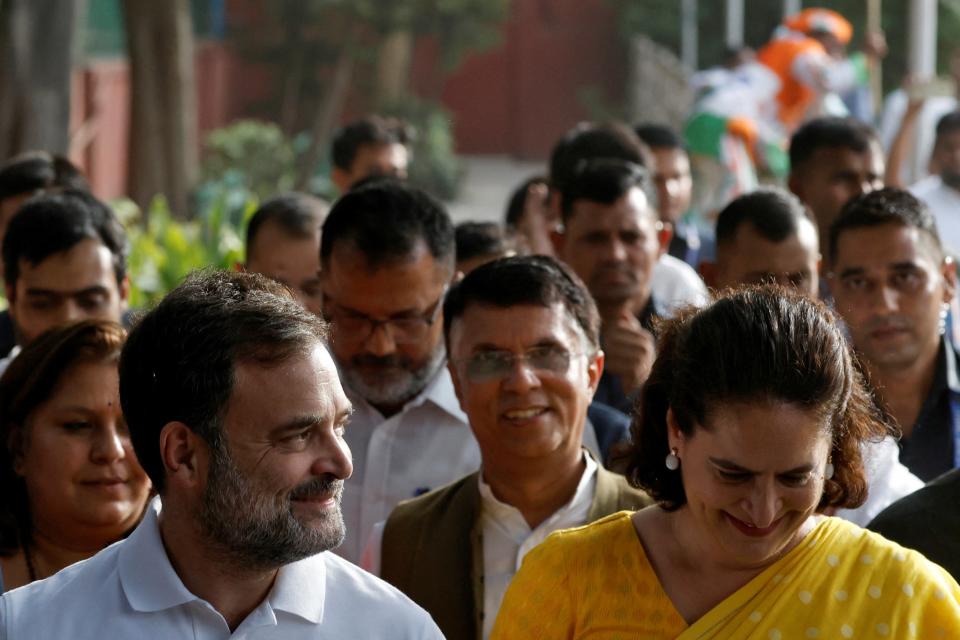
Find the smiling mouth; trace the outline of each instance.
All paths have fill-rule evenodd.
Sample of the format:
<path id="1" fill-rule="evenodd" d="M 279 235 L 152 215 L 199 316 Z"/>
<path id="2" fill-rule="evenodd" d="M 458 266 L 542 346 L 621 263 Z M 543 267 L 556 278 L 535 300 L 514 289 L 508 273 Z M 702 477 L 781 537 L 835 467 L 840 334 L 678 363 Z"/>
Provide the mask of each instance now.
<path id="1" fill-rule="evenodd" d="M 769 535 L 777 529 L 783 519 L 783 517 L 777 519 L 768 526 L 763 528 L 758 527 L 734 517 L 728 513 L 724 513 L 729 522 L 739 531 L 745 535 L 751 537 L 761 538 Z"/>
<path id="2" fill-rule="evenodd" d="M 503 413 L 504 417 L 510 420 L 527 420 L 535 418 L 543 414 L 548 410 L 544 407 L 533 407 L 529 408 L 508 410 Z"/>

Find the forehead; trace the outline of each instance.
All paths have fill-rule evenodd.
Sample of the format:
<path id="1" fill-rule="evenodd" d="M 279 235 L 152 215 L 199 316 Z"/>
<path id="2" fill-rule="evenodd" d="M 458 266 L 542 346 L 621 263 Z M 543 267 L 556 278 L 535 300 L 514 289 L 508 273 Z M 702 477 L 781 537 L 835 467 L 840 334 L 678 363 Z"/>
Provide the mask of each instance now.
<path id="1" fill-rule="evenodd" d="M 822 448 L 824 455 L 829 446 L 830 437 L 826 422 L 816 411 L 800 407 L 791 403 L 759 399 L 751 402 L 735 402 L 721 403 L 711 408 L 703 428 L 696 430 L 694 439 L 707 449 L 707 455 L 721 457 L 739 463 L 748 468 L 760 470 L 767 469 L 782 470 L 814 462 L 811 457 Z"/>
<path id="2" fill-rule="evenodd" d="M 448 269 L 436 261 L 424 243 L 420 242 L 408 258 L 381 264 L 372 269 L 365 255 L 349 242 L 338 242 L 331 252 L 327 266 L 321 273 L 325 292 L 334 298 L 336 303 L 372 314 L 377 313 L 388 314 L 398 311 L 421 308 L 435 302 L 449 276 Z"/>
<path id="3" fill-rule="evenodd" d="M 515 351 L 523 351 L 540 344 L 550 342 L 561 345 L 572 351 L 578 351 L 585 340 L 577 322 L 560 303 L 544 306 L 527 304 L 504 307 L 476 303 L 468 304 L 461 316 L 453 321 L 450 331 L 450 348 L 453 355 L 462 357 L 469 354 L 478 348 L 491 348 Z"/>
<path id="4" fill-rule="evenodd" d="M 64 404 L 69 404 L 73 406 L 81 406 L 91 404 L 101 397 L 113 398 L 119 395 L 119 379 L 117 362 L 112 360 L 100 360 L 86 361 L 72 363 L 66 370 L 62 372 L 47 400 L 51 405 Z"/>
<path id="5" fill-rule="evenodd" d="M 63 292 L 75 291 L 97 286 L 101 286 L 111 289 L 117 290 L 116 276 L 113 267 L 113 253 L 97 239 L 87 238 L 64 251 L 50 255 L 34 266 L 21 258 L 20 265 L 20 273 L 17 283 L 18 287 L 37 288 Z"/>
<path id="6" fill-rule="evenodd" d="M 305 265 L 317 269 L 319 264 L 320 230 L 318 226 L 315 234 L 311 237 L 305 237 L 293 235 L 279 224 L 272 221 L 267 221 L 260 227 L 248 249 L 248 264 L 264 263 Z"/>
<path id="7" fill-rule="evenodd" d="M 858 151 L 844 146 L 817 148 L 806 163 L 805 172 L 812 175 L 821 175 L 830 174 L 840 171 L 852 171 L 860 173 L 864 173 L 876 170 L 878 164 L 882 166 L 882 154 L 872 142 L 864 151 Z"/>
<path id="8" fill-rule="evenodd" d="M 843 230 L 838 237 L 836 244 L 835 270 L 855 268 L 874 268 L 906 262 L 925 262 L 932 266 L 938 261 L 931 240 L 925 237 L 925 233 L 914 227 L 890 223 L 867 227 L 862 227 Z"/>
<path id="9" fill-rule="evenodd" d="M 350 404 L 344 393 L 336 368 L 328 351 L 321 343 L 317 342 L 305 352 L 296 354 L 281 363 L 266 365 L 253 361 L 242 361 L 235 364 L 233 386 L 224 417 L 224 425 L 232 435 L 255 437 L 304 416 L 331 418 L 349 409 Z"/>
<path id="10" fill-rule="evenodd" d="M 796 232 L 779 242 L 772 241 L 762 236 L 751 223 L 747 222 L 739 226 L 731 243 L 719 252 L 718 258 L 732 264 L 743 265 L 753 271 L 795 271 L 818 259 L 817 238 L 816 230 L 810 222 L 804 219 L 800 223 Z"/>
<path id="11" fill-rule="evenodd" d="M 353 166 L 356 168 L 374 166 L 392 168 L 405 168 L 408 160 L 408 151 L 404 145 L 397 143 L 367 143 L 359 146 L 355 154 Z"/>
<path id="12" fill-rule="evenodd" d="M 688 157 L 686 151 L 680 148 L 656 147 L 651 149 L 654 157 L 655 168 L 657 173 L 679 173 L 688 172 L 690 167 Z"/>
<path id="13" fill-rule="evenodd" d="M 653 231 L 656 223 L 656 219 L 642 190 L 633 186 L 627 193 L 613 203 L 606 204 L 585 199 L 579 199 L 573 202 L 571 214 L 565 224 L 568 231 L 582 231 L 619 228 L 630 228 Z"/>

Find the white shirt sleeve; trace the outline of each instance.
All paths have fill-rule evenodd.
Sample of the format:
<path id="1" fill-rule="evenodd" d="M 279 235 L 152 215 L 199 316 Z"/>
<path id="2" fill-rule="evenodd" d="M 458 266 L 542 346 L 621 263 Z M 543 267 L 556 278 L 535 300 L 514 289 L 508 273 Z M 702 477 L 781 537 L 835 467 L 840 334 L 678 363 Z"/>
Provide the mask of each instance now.
<path id="1" fill-rule="evenodd" d="M 361 555 L 360 564 L 361 568 L 379 577 L 381 568 L 381 554 L 383 534 L 385 526 L 385 521 L 380 521 L 375 524 L 367 540 L 366 545 Z"/>

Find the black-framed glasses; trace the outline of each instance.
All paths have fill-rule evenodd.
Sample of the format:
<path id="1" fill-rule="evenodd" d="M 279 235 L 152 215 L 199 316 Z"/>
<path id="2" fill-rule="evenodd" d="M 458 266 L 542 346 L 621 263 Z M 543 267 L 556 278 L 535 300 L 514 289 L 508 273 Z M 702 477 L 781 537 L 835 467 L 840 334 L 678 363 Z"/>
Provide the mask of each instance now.
<path id="1" fill-rule="evenodd" d="M 381 326 L 388 329 L 394 342 L 401 344 L 417 343 L 423 339 L 440 316 L 443 301 L 449 286 L 443 288 L 436 301 L 420 314 L 394 316 L 383 320 L 374 318 L 355 310 L 340 306 L 328 295 L 324 294 L 324 316 L 332 323 L 335 330 L 343 333 L 358 341 L 365 341 Z"/>
<path id="2" fill-rule="evenodd" d="M 510 375 L 518 362 L 524 362 L 537 373 L 552 375 L 563 375 L 568 373 L 572 359 L 583 354 L 573 353 L 562 347 L 549 345 L 534 347 L 521 354 L 505 351 L 483 351 L 454 363 L 463 366 L 467 379 L 473 382 L 484 382 L 502 379 Z"/>

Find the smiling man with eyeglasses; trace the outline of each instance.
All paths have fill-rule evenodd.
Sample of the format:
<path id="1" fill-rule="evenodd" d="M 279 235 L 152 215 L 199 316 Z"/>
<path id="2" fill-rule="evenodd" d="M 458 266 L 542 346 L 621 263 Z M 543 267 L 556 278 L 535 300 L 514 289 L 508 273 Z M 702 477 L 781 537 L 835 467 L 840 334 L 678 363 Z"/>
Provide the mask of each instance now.
<path id="1" fill-rule="evenodd" d="M 345 487 L 342 507 L 348 535 L 337 552 L 355 563 L 374 525 L 385 519 L 397 502 L 419 495 L 477 469 L 480 453 L 457 399 L 446 367 L 441 313 L 445 294 L 455 272 L 454 228 L 444 207 L 421 191 L 394 180 L 379 179 L 351 191 L 336 202 L 325 221 L 321 241 L 321 284 L 324 296 L 323 311 L 332 329 L 331 348 L 355 412 L 344 437 L 353 452 L 354 474 Z"/>
<path id="2" fill-rule="evenodd" d="M 629 487 L 623 477 L 604 469 L 584 448 L 597 427 L 586 416 L 603 369 L 604 355 L 599 346 L 599 317 L 595 304 L 581 281 L 552 257 L 531 256 L 505 258 L 480 266 L 452 288 L 444 304 L 444 327 L 450 358 L 448 365 L 458 397 L 482 452 L 482 470 L 418 498 L 400 504 L 370 540 L 362 564 L 388 580 L 429 611 L 447 638 L 487 638 L 505 592 L 524 555 L 555 530 L 582 525 L 623 509 L 634 509 L 650 502 L 646 495 Z"/>

